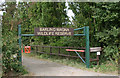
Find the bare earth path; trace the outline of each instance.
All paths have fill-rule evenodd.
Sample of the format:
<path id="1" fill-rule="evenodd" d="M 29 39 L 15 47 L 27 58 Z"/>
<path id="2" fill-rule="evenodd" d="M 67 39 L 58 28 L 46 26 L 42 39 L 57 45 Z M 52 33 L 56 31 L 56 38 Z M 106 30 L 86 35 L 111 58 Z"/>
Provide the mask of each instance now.
<path id="1" fill-rule="evenodd" d="M 33 76 L 112 76 L 110 75 L 104 74 L 93 72 L 88 71 L 79 69 L 73 67 L 67 66 L 57 63 L 44 60 L 31 57 L 25 56 L 23 56 L 23 64 L 27 70 L 31 73 L 32 73 Z"/>

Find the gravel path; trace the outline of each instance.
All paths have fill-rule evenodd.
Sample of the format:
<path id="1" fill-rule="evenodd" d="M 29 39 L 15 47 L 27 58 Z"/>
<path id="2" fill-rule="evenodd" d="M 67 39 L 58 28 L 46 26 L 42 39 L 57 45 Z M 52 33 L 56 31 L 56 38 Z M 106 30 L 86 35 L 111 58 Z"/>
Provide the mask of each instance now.
<path id="1" fill-rule="evenodd" d="M 33 76 L 112 76 L 114 75 L 103 74 L 89 71 L 78 69 L 73 67 L 67 66 L 53 62 L 47 61 L 42 59 L 32 58 L 34 57 L 23 56 L 23 64 L 27 70 L 31 73 L 32 73 Z"/>

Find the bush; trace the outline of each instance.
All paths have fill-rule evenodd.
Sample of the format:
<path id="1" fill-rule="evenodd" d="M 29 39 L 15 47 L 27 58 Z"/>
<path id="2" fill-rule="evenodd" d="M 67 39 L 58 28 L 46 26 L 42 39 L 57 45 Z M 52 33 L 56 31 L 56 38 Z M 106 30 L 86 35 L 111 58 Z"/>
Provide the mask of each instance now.
<path id="1" fill-rule="evenodd" d="M 117 63 L 119 55 L 118 50 L 119 46 L 120 46 L 118 38 L 120 34 L 119 30 L 120 32 L 120 29 L 115 28 L 117 27 L 112 27 L 111 30 L 105 30 L 102 32 L 97 33 L 96 36 L 96 37 L 98 40 L 102 45 L 104 49 L 103 48 L 103 52 L 102 57 L 107 58 L 104 60 L 110 60 L 112 63 L 119 64 Z"/>
<path id="2" fill-rule="evenodd" d="M 2 57 L 3 65 L 2 63 L 3 69 L 3 75 L 10 75 L 7 73 L 12 72 L 14 72 L 19 74 L 19 73 L 23 74 L 26 73 L 26 72 L 22 66 L 21 65 L 21 64 L 18 59 L 19 47 L 18 46 L 17 37 L 16 39 L 17 35 L 16 38 L 14 34 L 13 32 L 5 32 L 7 33 L 2 33 L 4 34 L 3 39 L 3 45 L 2 50 L 3 56 Z"/>

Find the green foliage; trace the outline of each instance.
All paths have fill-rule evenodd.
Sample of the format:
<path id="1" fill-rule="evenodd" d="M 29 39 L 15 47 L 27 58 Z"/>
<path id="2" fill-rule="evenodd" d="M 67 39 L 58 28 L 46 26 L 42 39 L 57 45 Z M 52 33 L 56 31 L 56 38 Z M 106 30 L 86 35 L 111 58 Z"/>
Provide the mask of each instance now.
<path id="1" fill-rule="evenodd" d="M 103 52 L 101 56 L 101 58 L 105 58 L 100 60 L 102 61 L 102 62 L 106 60 L 112 60 L 116 62 L 117 62 L 118 58 L 118 47 L 120 46 L 119 42 L 120 43 L 119 39 L 120 33 L 119 24 L 120 26 L 119 20 L 120 16 L 119 15 L 120 5 L 119 7 L 120 2 L 112 3 L 106 3 L 102 2 L 98 3 L 93 2 L 89 3 L 82 3 L 78 2 L 74 3 L 74 2 L 69 3 L 70 8 L 73 12 L 75 15 L 75 17 L 73 17 L 72 25 L 69 25 L 69 21 L 65 10 L 63 10 L 67 7 L 65 7 L 65 3 L 59 3 L 54 2 L 50 3 L 43 2 L 45 3 L 38 2 L 40 3 L 31 3 L 33 2 L 28 3 L 24 2 L 25 3 L 19 3 L 18 7 L 19 19 L 21 19 L 24 21 L 20 24 L 22 24 L 22 33 L 26 34 L 27 33 L 34 33 L 34 27 L 68 27 L 77 28 L 85 26 L 89 26 L 90 30 L 90 47 L 94 47 L 98 46 L 103 48 Z M 84 37 L 68 37 L 50 36 L 52 37 L 46 36 L 38 36 L 36 37 L 26 37 L 22 38 L 24 45 L 42 45 L 61 46 L 70 46 L 81 47 L 85 47 L 85 41 Z M 93 56 L 94 58 L 94 55 Z"/>
<path id="2" fill-rule="evenodd" d="M 46 54 L 42 54 L 38 57 L 41 58 L 49 58 L 50 56 Z"/>
<path id="3" fill-rule="evenodd" d="M 102 32 L 100 32 L 96 34 L 96 38 L 97 38 L 99 42 L 102 42 L 104 48 L 103 52 L 104 50 L 104 55 L 103 53 L 104 57 L 107 57 L 107 60 L 115 60 L 116 65 L 118 60 L 119 55 L 118 51 L 119 43 L 118 36 L 119 38 L 120 31 L 119 33 L 120 29 L 118 29 L 115 27 L 113 28 L 109 30 L 105 30 Z"/>
<path id="4" fill-rule="evenodd" d="M 82 38 L 78 37 L 61 37 L 58 42 L 57 40 L 55 43 L 52 43 L 49 45 L 54 46 L 70 46 L 79 47 L 77 46 L 81 47 L 85 47 L 85 42 L 84 38 L 80 37 Z M 81 43 L 82 42 L 84 43 Z"/>
<path id="5" fill-rule="evenodd" d="M 113 64 L 109 61 L 105 62 L 107 63 L 102 63 L 101 65 L 93 66 L 93 69 L 97 72 L 109 73 L 109 72 L 113 74 L 114 73 L 118 74 L 117 73 L 118 71 L 118 67 L 115 67 L 117 66 Z"/>
<path id="6" fill-rule="evenodd" d="M 24 21 L 20 24 L 22 24 L 22 33 L 26 34 L 29 33 L 29 34 L 34 33 L 34 28 L 37 27 L 67 27 L 64 25 L 68 25 L 69 19 L 68 21 L 68 17 L 66 13 L 66 10 L 63 9 L 67 8 L 65 6 L 65 2 L 49 2 L 51 3 L 45 2 L 38 2 L 34 3 L 30 2 L 31 3 L 19 3 L 18 7 L 22 9 L 19 10 L 19 13 L 21 17 L 20 18 Z M 22 38 L 24 44 L 26 45 L 35 44 L 35 45 L 40 44 L 38 45 L 42 44 L 41 45 L 45 44 L 46 45 L 50 43 L 53 43 L 59 40 L 61 38 L 56 36 L 52 37 L 44 36 L 45 37 L 41 36 L 37 36 L 39 37 L 28 37 L 30 38 L 26 37 Z M 25 7 L 27 8 L 24 8 Z"/>
<path id="7" fill-rule="evenodd" d="M 0 48 L 2 48 L 2 26 L 0 26 Z"/>
<path id="8" fill-rule="evenodd" d="M 12 71 L 16 72 L 20 74 L 25 74 L 22 72 L 26 72 L 20 64 L 19 59 L 18 61 L 18 57 L 19 49 L 17 39 L 13 33 L 14 32 L 9 31 L 6 35 L 4 33 L 3 42 L 2 52 L 3 54 L 2 58 L 3 64 L 3 75 L 8 75 L 9 72 Z"/>
<path id="9" fill-rule="evenodd" d="M 111 60 L 112 64 L 117 63 L 118 57 L 118 49 L 120 46 L 120 39 L 119 41 L 120 34 L 120 30 L 119 25 L 120 27 L 120 22 L 119 18 L 120 18 L 119 12 L 120 8 L 120 2 L 114 3 L 106 3 L 102 2 L 98 3 L 82 3 L 78 2 L 74 3 L 74 2 L 69 3 L 70 7 L 70 9 L 74 12 L 75 16 L 76 17 L 73 17 L 72 25 L 69 25 L 68 21 L 69 22 L 67 14 L 65 9 L 66 7 L 64 2 L 49 2 L 51 3 L 43 2 L 39 2 L 35 3 L 31 2 L 28 3 L 24 2 L 18 4 L 17 8 L 16 9 L 16 4 L 17 3 L 14 2 L 10 3 L 6 3 L 7 7 L 6 8 L 6 13 L 4 13 L 2 22 L 3 26 L 2 34 L 3 36 L 3 63 L 4 73 L 8 71 L 15 70 L 13 71 L 20 72 L 24 70 L 19 66 L 18 58 L 14 58 L 13 59 L 13 55 L 16 55 L 18 57 L 18 50 L 19 50 L 17 41 L 18 37 L 18 35 L 17 26 L 20 22 L 22 26 L 22 34 L 30 34 L 34 33 L 34 28 L 37 27 L 68 27 L 77 28 L 85 26 L 89 26 L 90 30 L 90 47 L 98 46 L 103 48 L 103 51 L 101 57 L 101 62 L 108 60 Z M 50 36 L 34 36 L 32 37 L 23 37 L 22 39 L 23 45 L 43 45 L 62 46 L 70 46 L 81 47 L 85 47 L 85 41 L 84 37 L 70 37 Z M 42 55 L 41 57 L 47 57 L 46 55 Z"/>
<path id="10" fill-rule="evenodd" d="M 7 9 L 6 13 L 4 13 L 2 23 L 2 43 L 3 41 L 2 50 L 2 63 L 3 75 L 6 75 L 4 76 L 8 75 L 8 76 L 13 74 L 15 75 L 19 75 L 27 73 L 21 65 L 21 64 L 18 59 L 19 57 L 18 55 L 19 51 L 18 40 L 17 31 L 17 27 L 16 23 L 19 22 L 15 19 L 17 18 L 15 13 L 16 9 L 16 3 L 14 2 L 10 3 L 6 3 L 6 7 L 7 5 L 6 9 Z"/>
<path id="11" fill-rule="evenodd" d="M 102 62 L 106 60 L 111 60 L 111 62 L 113 62 L 117 63 L 118 57 L 118 49 L 120 46 L 120 42 L 119 38 L 120 34 L 120 22 L 119 18 L 120 18 L 119 14 L 120 6 L 119 7 L 120 2 L 112 3 L 106 3 L 102 2 L 98 3 L 77 3 L 71 2 L 70 4 L 69 2 L 70 8 L 71 9 L 72 9 L 75 14 L 74 21 L 73 19 L 74 26 L 78 27 L 87 25 L 88 27 L 89 25 L 90 31 L 90 47 L 99 46 L 103 48 L 103 52 L 101 56 L 102 59 L 101 60 Z"/>

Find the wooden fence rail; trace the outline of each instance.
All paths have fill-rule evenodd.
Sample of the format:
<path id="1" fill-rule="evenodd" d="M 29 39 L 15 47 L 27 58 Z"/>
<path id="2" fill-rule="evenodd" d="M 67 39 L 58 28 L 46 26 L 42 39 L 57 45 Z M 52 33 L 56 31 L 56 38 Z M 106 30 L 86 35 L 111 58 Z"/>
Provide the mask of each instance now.
<path id="1" fill-rule="evenodd" d="M 51 46 L 47 46 L 35 45 L 31 45 L 32 51 L 33 52 L 44 54 L 55 55 L 61 56 L 70 57 L 79 58 L 79 56 L 75 55 L 76 54 L 73 52 L 68 52 L 64 49 L 74 49 L 85 50 L 85 48 L 83 47 L 65 47 Z M 90 48 L 90 53 L 94 53 L 99 52 L 101 51 L 101 47 L 93 47 L 95 48 Z M 90 61 L 97 61 L 97 64 L 99 64 L 99 55 L 96 54 L 96 58 L 92 59 L 94 58 L 90 58 Z M 85 51 L 84 53 L 79 54 L 81 55 L 84 60 L 85 58 L 85 53 L 84 55 Z M 52 49 L 57 49 L 57 52 L 53 52 L 55 51 Z M 47 52 L 45 51 L 46 49 L 44 48 L 47 48 Z M 62 54 L 62 48 L 64 52 Z M 74 54 L 73 54 L 73 53 L 74 53 Z"/>

